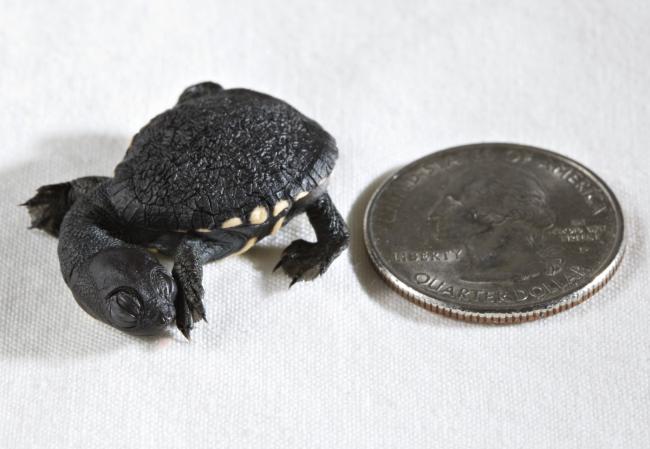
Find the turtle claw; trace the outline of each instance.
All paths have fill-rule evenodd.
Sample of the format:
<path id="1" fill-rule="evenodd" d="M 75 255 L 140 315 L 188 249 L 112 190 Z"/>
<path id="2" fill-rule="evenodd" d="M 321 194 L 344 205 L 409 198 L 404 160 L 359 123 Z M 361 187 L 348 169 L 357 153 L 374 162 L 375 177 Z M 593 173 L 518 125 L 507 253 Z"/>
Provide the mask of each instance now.
<path id="1" fill-rule="evenodd" d="M 176 323 L 177 327 L 187 340 L 191 341 L 190 333 L 193 328 L 193 319 L 187 302 L 180 293 L 177 296 L 175 305 L 176 309 Z"/>
<path id="2" fill-rule="evenodd" d="M 183 335 L 187 340 L 189 343 L 191 340 L 191 338 L 190 329 L 180 329 L 180 330 Z"/>
<path id="3" fill-rule="evenodd" d="M 19 205 L 27 207 L 31 220 L 30 230 L 36 228 L 42 230 L 53 236 L 57 237 L 59 233 L 61 223 L 65 214 L 70 207 L 68 198 L 68 194 L 71 189 L 71 183 L 64 183 L 41 186 L 37 191 L 36 195 L 24 203 Z"/>
<path id="4" fill-rule="evenodd" d="M 290 287 L 302 280 L 311 280 L 318 276 L 323 274 L 340 251 L 335 247 L 326 242 L 321 242 L 313 243 L 300 239 L 291 243 L 283 252 L 280 260 L 274 269 L 282 267 L 284 272 L 292 279 Z"/>
<path id="5" fill-rule="evenodd" d="M 190 341 L 190 333 L 193 328 L 194 323 L 202 320 L 206 321 L 205 309 L 203 303 L 204 290 L 201 284 L 201 274 L 195 270 L 183 264 L 175 264 L 172 273 L 178 287 L 178 293 L 176 299 L 176 306 L 177 314 L 176 323 L 178 328 L 185 337 Z"/>

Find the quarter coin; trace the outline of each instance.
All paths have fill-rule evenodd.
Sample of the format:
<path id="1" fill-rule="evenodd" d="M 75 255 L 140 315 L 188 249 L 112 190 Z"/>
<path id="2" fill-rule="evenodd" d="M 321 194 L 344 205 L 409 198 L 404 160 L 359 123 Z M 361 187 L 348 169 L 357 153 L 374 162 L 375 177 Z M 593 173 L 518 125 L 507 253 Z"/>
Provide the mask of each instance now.
<path id="1" fill-rule="evenodd" d="M 402 295 L 431 310 L 451 317 L 475 322 L 512 323 L 545 317 L 567 309 L 589 298 L 609 280 L 620 263 L 624 252 L 624 226 L 621 208 L 613 193 L 597 175 L 582 165 L 560 154 L 529 146 L 504 143 L 484 143 L 457 147 L 434 153 L 411 163 L 393 175 L 379 187 L 367 207 L 364 223 L 364 237 L 370 258 L 382 277 Z"/>

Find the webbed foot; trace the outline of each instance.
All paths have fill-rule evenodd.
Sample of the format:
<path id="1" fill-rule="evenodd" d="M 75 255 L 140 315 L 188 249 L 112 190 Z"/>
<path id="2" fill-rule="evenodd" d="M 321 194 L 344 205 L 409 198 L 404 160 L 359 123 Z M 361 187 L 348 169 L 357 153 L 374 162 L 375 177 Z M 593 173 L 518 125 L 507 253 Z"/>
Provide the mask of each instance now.
<path id="1" fill-rule="evenodd" d="M 217 260 L 242 248 L 247 241 L 240 236 L 225 234 L 221 240 L 207 240 L 189 237 L 183 240 L 179 246 L 175 255 L 172 273 L 177 285 L 178 291 L 176 298 L 176 325 L 186 338 L 190 339 L 190 335 L 194 322 L 202 320 L 206 321 L 205 310 L 203 303 L 204 291 L 202 284 L 203 270 L 202 265 L 210 261 Z"/>
<path id="2" fill-rule="evenodd" d="M 178 292 L 175 303 L 176 311 L 176 320 L 177 326 L 186 338 L 190 339 L 190 333 L 193 328 L 193 323 L 201 320 L 205 320 L 205 310 L 203 304 L 204 291 L 202 286 L 200 273 L 190 267 L 175 264 L 172 273 L 178 288 Z"/>
<path id="3" fill-rule="evenodd" d="M 30 228 L 35 228 L 40 229 L 55 237 L 58 237 L 61 224 L 65 215 L 77 199 L 86 194 L 108 178 L 104 177 L 90 176 L 76 179 L 72 181 L 56 184 L 45 185 L 38 188 L 36 195 L 21 205 L 27 207 L 31 220 L 31 224 Z"/>
<path id="4" fill-rule="evenodd" d="M 310 242 L 300 239 L 291 243 L 283 252 L 280 260 L 274 269 L 275 270 L 281 267 L 286 274 L 292 279 L 290 286 L 301 280 L 312 279 L 324 273 L 333 261 L 345 247 L 336 242 Z"/>
<path id="5" fill-rule="evenodd" d="M 64 183 L 48 185 L 39 187 L 36 195 L 21 205 L 27 207 L 31 220 L 31 224 L 30 228 L 38 228 L 56 237 L 59 233 L 61 223 L 70 206 L 68 198 L 68 194 L 70 190 L 70 183 Z"/>
<path id="6" fill-rule="evenodd" d="M 292 280 L 290 286 L 301 280 L 310 279 L 323 274 L 338 255 L 348 246 L 349 238 L 349 232 L 347 226 L 335 207 L 327 193 L 324 193 L 307 208 L 306 212 L 317 236 L 317 242 L 308 242 L 302 239 L 292 242 L 283 252 L 282 256 L 275 269 L 282 267 L 284 271 Z"/>

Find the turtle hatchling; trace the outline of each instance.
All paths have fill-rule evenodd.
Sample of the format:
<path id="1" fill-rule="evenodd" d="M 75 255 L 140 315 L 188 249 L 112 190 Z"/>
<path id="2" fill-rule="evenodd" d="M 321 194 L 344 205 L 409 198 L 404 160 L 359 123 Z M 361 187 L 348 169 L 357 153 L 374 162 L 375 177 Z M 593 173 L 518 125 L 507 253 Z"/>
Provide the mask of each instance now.
<path id="1" fill-rule="evenodd" d="M 90 176 L 38 188 L 36 195 L 25 203 L 33 226 L 58 237 L 58 254 L 63 278 L 81 307 L 95 318 L 130 334 L 154 336 L 175 320 L 177 327 L 188 339 L 194 323 L 206 318 L 203 301 L 202 264 L 231 255 L 243 253 L 266 236 L 274 234 L 293 217 L 305 212 L 316 234 L 316 242 L 295 239 L 283 252 L 276 268 L 281 267 L 293 283 L 323 274 L 332 262 L 348 245 L 349 230 L 325 189 L 338 154 L 335 141 L 320 125 L 279 99 L 247 89 L 224 89 L 212 81 L 187 87 L 174 107 L 155 117 L 135 135 L 123 159 L 115 169 L 113 177 Z M 152 254 L 151 249 L 173 258 L 171 276 Z"/>

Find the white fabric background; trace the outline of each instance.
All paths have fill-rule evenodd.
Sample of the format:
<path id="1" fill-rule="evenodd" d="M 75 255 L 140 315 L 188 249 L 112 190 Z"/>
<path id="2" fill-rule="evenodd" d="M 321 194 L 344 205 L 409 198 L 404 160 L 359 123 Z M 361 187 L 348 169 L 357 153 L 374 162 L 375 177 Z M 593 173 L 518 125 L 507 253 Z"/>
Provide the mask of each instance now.
<path id="1" fill-rule="evenodd" d="M 0 252 L 0 446 L 10 448 L 554 448 L 650 448 L 650 329 L 648 305 L 648 191 L 650 123 L 650 4 L 646 1 L 543 1 L 331 2 L 76 2 L 3 0 L 0 9 Z M 189 344 L 176 332 L 162 341 L 130 338 L 89 318 L 75 303 L 59 274 L 55 239 L 27 229 L 26 210 L 16 207 L 40 185 L 92 174 L 110 174 L 132 135 L 152 117 L 173 104 L 184 86 L 207 79 L 255 89 L 281 97 L 320 122 L 338 139 L 341 155 L 331 183 L 331 194 L 354 231 L 353 244 L 322 279 L 287 290 L 288 278 L 270 271 L 284 246 L 299 236 L 311 236 L 306 220 L 299 220 L 244 256 L 209 265 L 204 272 L 209 323 L 198 325 Z M 623 204 L 628 227 L 628 250 L 623 266 L 608 286 L 589 302 L 558 316 L 525 325 L 494 327 L 460 323 L 426 312 L 393 294 L 372 271 L 362 245 L 360 218 L 371 190 L 386 173 L 418 157 L 449 146 L 491 140 L 526 143 L 559 151 L 588 165 L 608 182 Z"/>

